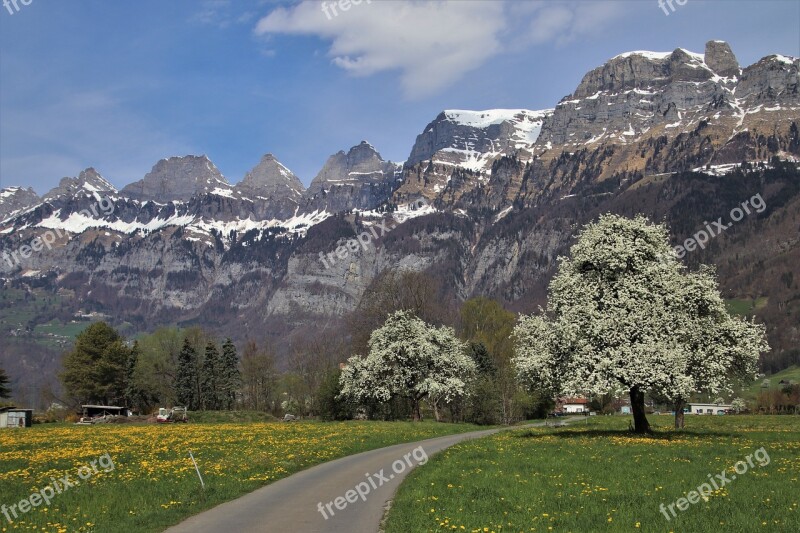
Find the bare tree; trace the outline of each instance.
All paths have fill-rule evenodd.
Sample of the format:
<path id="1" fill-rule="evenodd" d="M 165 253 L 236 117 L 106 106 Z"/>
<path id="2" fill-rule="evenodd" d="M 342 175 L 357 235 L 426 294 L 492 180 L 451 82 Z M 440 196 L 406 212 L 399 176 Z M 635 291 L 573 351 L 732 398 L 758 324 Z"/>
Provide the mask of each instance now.
<path id="1" fill-rule="evenodd" d="M 386 270 L 374 279 L 363 295 L 357 308 L 348 318 L 347 322 L 351 338 L 351 348 L 354 353 L 366 353 L 368 340 L 372 332 L 384 324 L 390 314 L 400 310 L 410 311 L 416 316 L 426 322 L 433 324 L 441 324 L 449 321 L 453 312 L 447 305 L 440 282 L 423 272 L 399 270 Z"/>
<path id="2" fill-rule="evenodd" d="M 241 360 L 242 396 L 244 406 L 248 409 L 263 411 L 273 410 L 273 402 L 276 398 L 277 374 L 275 367 L 275 359 L 272 353 L 265 347 L 260 349 L 255 341 L 247 341 Z"/>

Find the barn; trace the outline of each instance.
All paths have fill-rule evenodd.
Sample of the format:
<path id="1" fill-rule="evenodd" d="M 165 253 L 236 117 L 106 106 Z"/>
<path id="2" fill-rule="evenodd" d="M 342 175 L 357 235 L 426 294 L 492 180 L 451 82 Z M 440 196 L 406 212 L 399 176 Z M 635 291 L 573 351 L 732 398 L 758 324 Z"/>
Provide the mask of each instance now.
<path id="1" fill-rule="evenodd" d="M 0 407 L 0 428 L 24 428 L 32 426 L 33 413 L 33 409 L 22 409 L 14 407 Z"/>

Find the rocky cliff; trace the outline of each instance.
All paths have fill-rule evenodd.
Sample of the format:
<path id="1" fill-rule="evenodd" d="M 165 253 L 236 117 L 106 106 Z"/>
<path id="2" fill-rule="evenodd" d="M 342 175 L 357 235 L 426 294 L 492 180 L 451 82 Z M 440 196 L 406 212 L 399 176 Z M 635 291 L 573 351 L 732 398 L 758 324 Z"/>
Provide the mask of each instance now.
<path id="1" fill-rule="evenodd" d="M 231 186 L 217 168 L 205 155 L 201 156 L 191 156 L 175 157 L 160 160 L 146 176 L 141 180 L 126 186 L 121 192 L 125 196 L 138 200 L 146 200 L 159 202 L 186 201 L 199 194 L 213 193 L 228 197 L 231 193 Z"/>

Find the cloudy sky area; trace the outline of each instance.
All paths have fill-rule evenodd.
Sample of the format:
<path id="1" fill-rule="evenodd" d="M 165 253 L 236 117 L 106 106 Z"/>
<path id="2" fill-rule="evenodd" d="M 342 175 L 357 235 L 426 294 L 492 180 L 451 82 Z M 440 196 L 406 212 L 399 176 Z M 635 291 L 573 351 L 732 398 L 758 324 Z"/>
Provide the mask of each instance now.
<path id="1" fill-rule="evenodd" d="M 690 0 L 666 16 L 655 0 L 615 1 L 413 1 L 373 0 L 326 17 L 319 2 L 285 2 L 258 0 L 191 0 L 116 2 L 105 0 L 34 0 L 13 14 L 0 7 L 0 187 L 31 186 L 40 194 L 91 165 L 119 188 L 144 176 L 158 159 L 175 155 L 207 154 L 233 184 L 270 151 L 308 184 L 330 155 L 368 139 L 387 160 L 402 161 L 407 157 L 416 136 L 443 109 L 550 108 L 575 89 L 584 74 L 619 53 L 631 50 L 669 51 L 679 47 L 702 53 L 707 39 L 728 40 L 743 67 L 771 53 L 800 56 L 800 5 L 799 1 Z"/>

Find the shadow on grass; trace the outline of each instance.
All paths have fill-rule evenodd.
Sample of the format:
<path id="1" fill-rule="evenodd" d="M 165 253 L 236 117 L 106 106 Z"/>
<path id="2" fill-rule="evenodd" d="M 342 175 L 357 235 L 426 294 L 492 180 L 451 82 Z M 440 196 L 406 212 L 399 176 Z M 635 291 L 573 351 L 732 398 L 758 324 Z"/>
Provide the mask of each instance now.
<path id="1" fill-rule="evenodd" d="M 583 438 L 633 437 L 654 440 L 662 440 L 669 441 L 688 438 L 729 437 L 739 436 L 735 433 L 711 432 L 688 430 L 663 432 L 655 431 L 649 434 L 638 434 L 626 429 L 614 430 L 586 429 L 580 429 L 576 428 L 571 430 L 560 430 L 553 432 L 536 432 L 529 430 L 513 433 L 513 438 L 540 439 L 553 436 L 566 439 Z"/>

